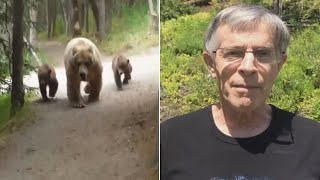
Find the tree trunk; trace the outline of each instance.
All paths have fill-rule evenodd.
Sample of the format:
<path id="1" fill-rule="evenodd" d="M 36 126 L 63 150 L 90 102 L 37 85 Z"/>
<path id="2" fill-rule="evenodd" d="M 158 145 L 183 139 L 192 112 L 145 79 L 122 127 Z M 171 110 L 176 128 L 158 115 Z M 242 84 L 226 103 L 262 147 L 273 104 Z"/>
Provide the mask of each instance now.
<path id="1" fill-rule="evenodd" d="M 159 18 L 160 12 L 160 5 L 159 0 L 157 0 L 157 14 Z"/>
<path id="2" fill-rule="evenodd" d="M 152 14 L 156 14 L 154 13 L 153 4 L 153 0 L 148 0 L 149 8 L 149 12 Z"/>
<path id="3" fill-rule="evenodd" d="M 159 15 L 154 12 L 153 6 L 153 2 L 152 0 L 148 0 L 149 8 L 150 21 L 151 27 L 153 33 L 157 33 L 159 30 L 159 23 L 158 19 Z"/>
<path id="4" fill-rule="evenodd" d="M 69 36 L 72 32 L 73 35 L 73 17 L 72 19 L 73 15 L 72 17 L 73 13 L 73 8 L 71 0 L 67 0 L 66 3 L 66 10 L 69 10 L 67 11 L 66 11 L 68 22 L 69 23 L 65 26 L 69 26 L 68 27 L 67 35 Z"/>
<path id="5" fill-rule="evenodd" d="M 113 13 L 115 16 L 119 16 L 120 14 L 120 2 L 116 0 L 113 0 Z"/>
<path id="6" fill-rule="evenodd" d="M 73 14 L 73 37 L 80 36 L 81 34 L 80 18 L 80 12 L 78 0 L 72 0 Z"/>
<path id="7" fill-rule="evenodd" d="M 85 22 L 86 26 L 86 32 L 89 33 L 89 15 L 88 4 L 86 0 L 85 7 L 85 20 L 86 24 Z"/>
<path id="8" fill-rule="evenodd" d="M 85 15 L 84 17 L 85 13 L 85 5 L 83 1 L 84 0 L 78 0 L 79 10 L 80 10 L 79 13 L 80 24 L 80 28 L 83 29 L 84 25 L 84 21 Z"/>
<path id="9" fill-rule="evenodd" d="M 47 5 L 47 10 L 48 14 L 47 12 L 48 20 L 48 38 L 53 38 L 51 37 L 55 36 L 55 30 L 56 20 L 57 12 L 56 1 L 52 0 L 48 0 Z"/>
<path id="10" fill-rule="evenodd" d="M 273 4 L 274 12 L 278 15 L 280 15 L 280 1 L 282 0 L 273 0 Z"/>
<path id="11" fill-rule="evenodd" d="M 48 0 L 47 3 L 47 33 L 48 31 L 47 35 L 48 39 L 51 38 L 52 32 L 51 33 L 52 27 L 52 16 L 53 16 L 51 7 L 52 3 L 52 0 Z"/>
<path id="12" fill-rule="evenodd" d="M 98 39 L 101 41 L 105 36 L 106 34 L 105 29 L 106 31 L 105 13 L 105 0 L 99 0 L 99 35 Z"/>
<path id="13" fill-rule="evenodd" d="M 37 30 L 42 31 L 46 31 L 48 26 L 47 21 L 48 21 L 47 16 L 47 7 L 46 3 L 48 3 L 44 1 L 43 3 L 38 3 L 37 8 L 36 6 L 36 10 L 40 10 L 39 9 L 42 11 L 37 11 Z"/>
<path id="14" fill-rule="evenodd" d="M 23 76 L 23 22 L 24 0 L 13 0 L 13 9 L 17 10 L 13 12 L 13 31 L 12 52 L 12 81 L 11 100 L 11 104 L 10 117 L 12 117 L 16 114 L 18 110 L 22 108 L 24 104 L 24 97 Z"/>
<path id="15" fill-rule="evenodd" d="M 65 34 L 68 35 L 68 25 L 69 23 L 68 18 L 65 7 L 64 6 L 64 0 L 59 0 L 60 5 L 63 15 L 64 22 L 65 28 Z"/>
<path id="16" fill-rule="evenodd" d="M 51 0 L 48 1 L 52 1 L 52 7 L 51 7 L 53 12 L 52 13 L 52 37 L 56 36 L 55 35 L 56 23 L 57 11 L 57 7 L 56 0 L 53 1 Z"/>
<path id="17" fill-rule="evenodd" d="M 95 0 L 89 0 L 89 3 L 92 9 L 93 14 L 96 26 L 96 32 L 99 32 L 99 10 L 97 4 Z"/>
<path id="18" fill-rule="evenodd" d="M 113 0 L 106 0 L 105 3 L 106 3 L 105 5 L 106 9 L 105 7 L 106 12 L 105 12 L 106 28 L 106 32 L 107 34 L 111 32 L 112 26 L 112 14 L 113 4 Z"/>
<path id="19" fill-rule="evenodd" d="M 281 16 L 282 12 L 282 2 L 283 4 L 282 0 L 279 0 L 279 14 L 277 15 Z"/>
<path id="20" fill-rule="evenodd" d="M 37 34 L 35 26 L 37 22 L 37 12 L 35 8 L 33 7 L 31 7 L 30 12 L 30 18 L 32 23 L 30 27 L 29 37 L 29 41 L 32 46 L 35 46 L 36 42 L 36 36 Z"/>
<path id="21" fill-rule="evenodd" d="M 129 7 L 132 8 L 134 4 L 134 0 L 129 0 Z"/>

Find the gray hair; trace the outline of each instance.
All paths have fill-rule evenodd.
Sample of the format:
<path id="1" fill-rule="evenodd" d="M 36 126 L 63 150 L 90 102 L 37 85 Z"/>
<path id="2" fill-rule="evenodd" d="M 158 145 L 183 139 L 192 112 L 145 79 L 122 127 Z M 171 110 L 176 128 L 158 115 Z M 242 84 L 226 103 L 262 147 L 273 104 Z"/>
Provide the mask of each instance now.
<path id="1" fill-rule="evenodd" d="M 218 48 L 219 48 L 221 42 L 216 37 L 216 33 L 219 26 L 226 25 L 231 28 L 231 31 L 244 31 L 249 30 L 254 28 L 261 23 L 266 24 L 270 29 L 273 35 L 275 47 L 280 48 L 285 52 L 288 47 L 290 39 L 290 34 L 284 22 L 276 15 L 267 9 L 263 7 L 255 5 L 236 5 L 238 6 L 233 6 L 225 9 L 220 12 L 215 16 L 208 29 L 205 38 L 205 46 L 206 50 L 210 53 Z"/>

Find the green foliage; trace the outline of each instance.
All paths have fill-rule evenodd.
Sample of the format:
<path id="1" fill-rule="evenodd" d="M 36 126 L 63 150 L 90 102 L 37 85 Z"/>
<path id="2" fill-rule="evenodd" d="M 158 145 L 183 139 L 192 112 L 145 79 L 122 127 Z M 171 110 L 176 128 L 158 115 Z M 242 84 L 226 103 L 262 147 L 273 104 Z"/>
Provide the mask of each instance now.
<path id="1" fill-rule="evenodd" d="M 160 64 L 161 76 L 161 107 L 171 107 L 161 111 L 170 111 L 168 116 L 190 112 L 218 101 L 218 96 L 217 87 L 214 80 L 209 76 L 204 63 L 202 63 L 201 52 L 203 47 L 201 41 L 209 23 L 211 15 L 203 13 L 182 17 L 164 22 L 161 27 L 161 60 Z M 320 26 L 316 25 L 296 32 L 292 34 L 292 39 L 288 53 L 288 59 L 282 68 L 274 86 L 268 102 L 273 104 L 283 109 L 300 114 L 313 119 L 320 121 L 320 58 Z M 165 114 L 168 112 L 161 112 Z"/>
<path id="2" fill-rule="evenodd" d="M 57 15 L 55 23 L 56 23 L 55 28 L 55 32 L 57 35 L 61 35 L 65 34 L 65 24 L 62 16 L 61 15 Z"/>
<path id="3" fill-rule="evenodd" d="M 24 64 L 23 71 L 24 69 L 24 74 L 27 74 L 34 69 L 32 64 L 33 60 L 32 54 L 28 50 L 24 49 Z M 1 54 L 0 57 L 0 69 L 1 77 L 8 77 L 10 75 L 9 68 L 9 61 L 7 57 L 3 54 Z"/>
<path id="4" fill-rule="evenodd" d="M 31 55 L 33 54 L 29 51 L 30 50 L 24 49 L 24 56 L 23 54 L 24 62 L 24 68 L 23 66 L 24 73 L 25 75 L 30 73 L 30 71 L 33 71 L 35 66 L 34 62 L 35 64 L 35 62 L 33 58 L 35 58 Z"/>
<path id="5" fill-rule="evenodd" d="M 304 101 L 303 102 L 299 104 L 299 113 L 307 117 L 320 121 L 320 89 L 316 89 L 309 98 Z"/>
<path id="6" fill-rule="evenodd" d="M 1 77 L 5 76 L 9 76 L 8 60 L 8 59 L 5 55 L 1 53 L 0 56 L 0 67 Z"/>
<path id="7" fill-rule="evenodd" d="M 161 58 L 160 69 L 161 73 L 160 77 L 161 94 L 161 99 L 171 102 L 177 107 L 179 107 L 180 112 L 187 112 L 198 109 L 204 105 L 212 103 L 217 100 L 216 84 L 209 75 L 204 65 L 200 56 L 196 57 L 192 57 L 186 54 L 174 55 L 171 51 L 166 51 L 161 54 Z"/>
<path id="8" fill-rule="evenodd" d="M 158 34 L 151 35 L 149 27 L 150 27 L 149 22 L 148 7 L 148 3 L 135 3 L 132 7 L 126 6 L 122 6 L 119 12 L 112 17 L 112 27 L 111 32 L 107 35 L 106 39 L 102 41 L 102 48 L 108 53 L 112 53 L 120 51 L 125 50 L 136 48 L 145 48 L 146 46 L 157 45 L 158 43 Z"/>
<path id="9" fill-rule="evenodd" d="M 4 94 L 0 94 L 0 129 L 2 129 L 2 128 L 6 123 L 9 119 L 10 107 L 10 99 L 9 95 Z"/>
<path id="10" fill-rule="evenodd" d="M 10 76 L 10 68 L 12 68 L 12 66 L 10 65 L 12 49 L 11 43 L 12 45 L 12 36 L 9 36 L 9 31 L 12 31 L 13 15 L 14 12 L 12 10 L 13 6 L 12 1 L 8 0 L 4 0 L 0 2 L 0 77 L 3 81 L 0 82 L 0 86 L 4 85 L 5 84 L 6 85 L 10 82 L 6 80 L 5 79 Z M 26 30 L 27 29 L 32 26 L 31 25 L 29 9 L 39 3 L 39 0 L 26 0 L 24 4 L 24 12 L 23 19 L 22 23 Z M 25 74 L 32 70 L 31 60 L 32 58 L 31 54 L 29 51 L 28 46 L 25 46 L 23 54 L 24 59 L 24 63 L 23 72 Z"/>
<path id="11" fill-rule="evenodd" d="M 222 0 L 212 0 L 212 4 L 214 4 L 215 9 L 218 6 L 220 9 L 221 7 L 223 8 L 219 10 L 221 10 L 225 8 L 226 7 L 227 7 L 240 4 L 249 4 L 260 5 L 268 8 L 272 6 L 272 1 L 274 0 L 224 0 L 222 4 L 221 1 Z"/>
<path id="12" fill-rule="evenodd" d="M 26 98 L 25 104 L 23 108 L 12 118 L 10 120 L 10 110 L 11 102 L 10 94 L 0 94 L 0 131 L 1 129 L 0 135 L 0 139 L 2 135 L 6 133 L 11 132 L 15 129 L 20 127 L 26 122 L 32 120 L 35 114 L 35 110 L 32 105 L 31 107 L 30 99 L 34 96 L 31 94 L 27 94 L 25 98 Z"/>
<path id="13" fill-rule="evenodd" d="M 196 13 L 197 12 L 199 11 L 199 8 L 195 7 L 191 5 L 184 4 L 181 0 L 161 0 L 160 5 L 161 3 L 160 17 L 161 21 L 166 21 L 174 18 L 178 18 L 179 16 Z"/>
<path id="14" fill-rule="evenodd" d="M 276 82 L 274 86 L 270 97 L 269 102 L 275 105 L 291 112 L 297 112 L 298 110 L 299 103 L 310 96 L 314 89 L 311 81 L 303 72 L 301 67 L 292 65 L 287 63 L 282 69 Z"/>
<path id="15" fill-rule="evenodd" d="M 313 26 L 302 30 L 297 32 L 293 35 L 292 40 L 289 51 L 290 51 L 288 59 L 293 63 L 293 65 L 300 67 L 305 74 L 311 79 L 315 88 L 320 88 L 320 58 L 319 60 L 320 54 L 320 25 L 316 25 L 318 26 Z"/>
<path id="16" fill-rule="evenodd" d="M 211 15 L 207 13 L 196 13 L 198 14 L 187 16 L 181 17 L 176 20 L 174 19 L 161 24 L 161 44 L 164 45 L 164 48 L 168 48 L 173 50 L 175 54 L 179 54 L 183 53 L 191 55 L 195 55 L 201 53 L 203 50 L 203 38 L 211 18 Z"/>
<path id="17" fill-rule="evenodd" d="M 302 0 L 304 1 L 298 0 L 287 0 L 289 1 L 284 1 L 283 6 L 283 10 L 282 15 L 288 18 L 289 18 L 289 22 L 292 24 L 295 24 L 300 23 L 307 20 L 315 20 L 316 22 L 317 18 L 319 23 L 320 5 L 320 1 L 308 0 Z"/>
<path id="18" fill-rule="evenodd" d="M 207 69 L 202 59 L 203 43 L 203 37 L 209 23 L 211 15 L 208 13 L 199 13 L 194 15 L 190 15 L 167 21 L 161 24 L 161 42 L 160 69 L 161 73 L 160 76 L 161 98 L 162 104 L 171 106 L 171 108 L 175 108 L 178 112 L 172 112 L 175 113 L 186 113 L 200 108 L 217 101 L 218 94 L 217 92 L 216 83 L 208 73 Z"/>

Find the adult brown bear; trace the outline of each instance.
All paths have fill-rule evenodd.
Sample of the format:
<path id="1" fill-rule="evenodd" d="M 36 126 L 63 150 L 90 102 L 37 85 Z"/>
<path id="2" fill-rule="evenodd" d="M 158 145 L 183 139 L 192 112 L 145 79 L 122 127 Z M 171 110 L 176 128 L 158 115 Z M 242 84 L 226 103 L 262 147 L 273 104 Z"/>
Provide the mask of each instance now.
<path id="1" fill-rule="evenodd" d="M 102 75 L 103 67 L 101 63 L 100 57 L 100 53 L 98 49 L 94 43 L 88 39 L 79 37 L 81 38 L 74 38 L 67 44 L 64 55 L 64 60 L 66 72 L 67 82 L 67 94 L 69 101 L 74 108 L 82 108 L 86 106 L 81 102 L 80 85 L 81 81 L 88 82 L 85 88 L 85 92 L 89 94 L 88 102 L 98 101 L 102 85 Z"/>
<path id="2" fill-rule="evenodd" d="M 118 55 L 114 57 L 112 63 L 112 68 L 114 75 L 115 82 L 118 89 L 118 90 L 122 90 L 122 84 L 128 84 L 128 82 L 131 78 L 132 67 L 130 63 L 130 60 L 125 57 L 126 56 L 120 55 Z M 121 81 L 121 75 L 124 74 L 124 77 L 123 82 L 122 82 Z"/>
<path id="3" fill-rule="evenodd" d="M 49 100 L 47 96 L 47 85 L 49 88 L 49 95 L 50 97 L 54 97 L 57 91 L 58 87 L 58 82 L 56 76 L 55 69 L 51 66 L 45 63 L 38 68 L 38 74 L 39 86 L 42 97 L 44 101 L 48 101 Z"/>

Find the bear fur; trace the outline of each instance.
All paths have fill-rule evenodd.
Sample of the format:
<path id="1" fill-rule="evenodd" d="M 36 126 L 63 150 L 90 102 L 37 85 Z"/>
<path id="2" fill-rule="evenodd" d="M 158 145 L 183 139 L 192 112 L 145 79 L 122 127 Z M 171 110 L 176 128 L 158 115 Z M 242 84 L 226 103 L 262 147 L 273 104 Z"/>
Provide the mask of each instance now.
<path id="1" fill-rule="evenodd" d="M 102 85 L 102 77 L 103 67 L 101 63 L 100 54 L 99 50 L 93 42 L 88 39 L 79 37 L 73 39 L 67 44 L 64 55 L 64 62 L 66 71 L 67 83 L 67 94 L 69 101 L 74 108 L 82 108 L 86 106 L 81 102 L 80 84 L 82 80 L 83 81 L 87 82 L 84 91 L 89 94 L 88 102 L 93 102 L 99 100 L 99 97 Z"/>
<path id="2" fill-rule="evenodd" d="M 58 87 L 58 82 L 56 76 L 55 69 L 51 66 L 47 64 L 44 64 L 40 66 L 38 70 L 38 74 L 39 86 L 42 97 L 44 101 L 48 101 L 49 100 L 47 96 L 47 85 L 49 88 L 49 95 L 50 97 L 54 97 L 57 91 Z"/>
<path id="3" fill-rule="evenodd" d="M 122 84 L 128 84 L 128 81 L 132 79 L 131 78 L 132 67 L 129 59 L 122 55 L 118 55 L 114 57 L 112 63 L 112 68 L 116 85 L 118 90 L 122 90 Z M 121 75 L 124 74 L 124 77 L 123 82 L 122 82 L 121 81 Z"/>

